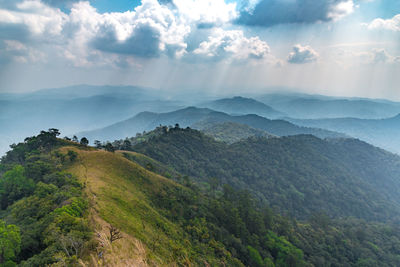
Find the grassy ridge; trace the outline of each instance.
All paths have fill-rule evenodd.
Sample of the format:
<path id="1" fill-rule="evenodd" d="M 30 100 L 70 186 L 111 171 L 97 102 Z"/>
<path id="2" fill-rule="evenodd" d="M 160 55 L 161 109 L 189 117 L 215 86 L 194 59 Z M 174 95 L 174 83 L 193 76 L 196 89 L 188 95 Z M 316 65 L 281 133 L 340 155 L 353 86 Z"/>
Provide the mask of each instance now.
<path id="1" fill-rule="evenodd" d="M 195 249 L 191 247 L 189 240 L 185 239 L 185 234 L 181 228 L 167 219 L 155 208 L 152 202 L 157 196 L 166 192 L 173 192 L 177 190 L 187 190 L 179 184 L 146 170 L 137 164 L 124 158 L 122 154 L 99 151 L 84 151 L 73 148 L 66 147 L 61 150 L 75 150 L 79 155 L 79 160 L 67 170 L 85 181 L 87 192 L 91 200 L 93 217 L 97 215 L 108 223 L 117 227 L 127 235 L 141 241 L 145 247 L 145 257 L 144 262 L 163 266 L 170 265 L 183 264 L 193 260 Z M 119 255 L 122 261 L 128 260 L 133 255 Z M 216 263 L 215 259 L 205 257 L 204 260 Z M 131 242 L 132 249 L 135 250 L 136 242 Z M 109 256 L 115 258 L 115 254 Z M 140 255 L 134 255 L 134 259 Z"/>

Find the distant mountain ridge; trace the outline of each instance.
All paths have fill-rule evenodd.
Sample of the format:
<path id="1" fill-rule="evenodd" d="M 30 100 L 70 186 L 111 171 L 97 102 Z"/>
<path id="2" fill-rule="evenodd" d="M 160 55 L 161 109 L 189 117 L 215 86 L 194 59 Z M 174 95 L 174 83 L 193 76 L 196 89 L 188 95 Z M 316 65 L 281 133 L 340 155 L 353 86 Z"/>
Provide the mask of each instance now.
<path id="1" fill-rule="evenodd" d="M 250 116 L 252 114 L 273 119 L 289 120 L 296 125 L 298 123 L 285 117 L 305 119 L 305 118 L 354 117 L 369 119 L 392 117 L 400 113 L 400 103 L 380 99 L 346 98 L 302 94 L 298 93 L 273 93 L 265 95 L 239 96 L 205 94 L 201 91 L 169 92 L 165 90 L 138 86 L 112 85 L 76 85 L 62 88 L 47 89 L 26 93 L 0 93 L 0 135 L 8 141 L 0 141 L 0 156 L 9 149 L 7 144 L 22 141 L 26 136 L 30 136 L 41 130 L 54 127 L 59 129 L 68 136 L 84 131 L 103 128 L 130 118 L 143 111 L 162 113 L 174 111 L 187 106 L 205 104 L 214 106 L 213 110 L 218 110 L 231 115 L 236 115 L 234 119 L 216 113 L 206 119 L 210 122 L 222 122 L 229 121 L 241 124 L 246 124 L 244 118 L 236 117 L 249 115 L 245 120 L 249 121 L 247 125 L 254 128 L 268 132 L 271 128 L 263 125 L 262 119 Z M 288 130 L 293 127 L 282 121 L 280 126 L 274 121 L 274 135 L 309 133 L 322 137 L 329 137 L 333 135 L 327 131 L 305 130 Z M 354 135 L 374 144 L 395 151 L 391 147 L 398 147 L 394 140 L 385 140 L 386 131 L 377 136 L 363 133 L 358 134 L 358 130 Z M 157 126 L 156 122 L 165 120 L 161 119 L 146 125 L 146 120 L 141 121 L 144 126 L 136 127 L 133 131 L 150 130 Z M 198 122 L 189 115 L 186 119 L 182 117 L 175 122 L 167 119 L 165 124 L 173 124 L 181 120 L 182 125 L 190 126 L 192 121 Z M 344 128 L 330 128 L 314 126 L 310 126 L 329 130 L 341 131 L 342 135 L 352 133 Z M 388 134 L 389 139 L 393 139 L 394 134 Z M 278 127 L 282 127 L 283 131 L 277 131 Z M 128 136 L 132 136 L 132 132 L 127 132 Z M 117 134 L 116 138 L 123 138 Z M 308 127 L 307 123 L 301 126 Z"/>
<path id="2" fill-rule="evenodd" d="M 400 114 L 393 117 L 385 119 L 367 119 L 349 118 L 327 119 L 304 120 L 298 119 L 287 119 L 296 124 L 308 127 L 315 127 L 342 132 L 388 150 L 396 153 L 400 153 Z"/>
<path id="3" fill-rule="evenodd" d="M 286 113 L 289 116 L 295 118 L 308 119 L 331 118 L 337 118 L 350 117 L 368 119 L 377 119 L 391 117 L 399 113 L 400 113 L 400 103 L 378 99 L 352 98 L 340 98 L 314 95 L 296 94 L 269 94 L 262 96 L 258 96 L 257 99 L 262 102 L 274 108 Z"/>
<path id="4" fill-rule="evenodd" d="M 251 98 L 247 98 L 239 96 L 236 96 L 231 98 L 225 98 L 206 103 L 200 106 L 209 108 L 218 111 L 224 112 L 230 114 L 237 115 L 254 114 L 262 116 L 268 118 L 276 118 L 284 116 L 285 114 L 263 103 Z"/>
<path id="5" fill-rule="evenodd" d="M 160 125 L 174 125 L 177 123 L 182 127 L 190 127 L 196 124 L 201 129 L 199 122 L 210 123 L 214 123 L 233 122 L 243 124 L 261 130 L 265 131 L 270 134 L 280 136 L 302 134 L 313 134 L 321 138 L 334 137 L 345 137 L 345 135 L 325 130 L 297 126 L 289 122 L 281 120 L 272 120 L 256 115 L 250 115 L 232 116 L 222 112 L 214 111 L 210 109 L 204 108 L 190 107 L 167 113 L 159 113 L 143 112 L 127 120 L 116 123 L 104 128 L 99 129 L 92 131 L 82 132 L 77 135 L 81 136 L 85 136 L 91 140 L 97 139 L 103 141 L 111 141 L 133 136 L 144 131 L 149 131 Z"/>
<path id="6" fill-rule="evenodd" d="M 125 86 L 82 86 L 84 85 L 65 88 L 41 90 L 33 93 L 15 94 L 4 94 L 0 95 L 0 135 L 8 139 L 7 144 L 0 143 L 0 155 L 6 152 L 10 143 L 22 141 L 27 136 L 31 136 L 35 133 L 43 129 L 56 128 L 60 129 L 64 134 L 69 135 L 80 131 L 99 128 L 130 117 L 144 110 L 159 112 L 172 111 L 180 108 L 184 106 L 181 102 L 163 99 L 161 95 L 158 95 L 152 91 L 146 91 L 145 88 Z"/>

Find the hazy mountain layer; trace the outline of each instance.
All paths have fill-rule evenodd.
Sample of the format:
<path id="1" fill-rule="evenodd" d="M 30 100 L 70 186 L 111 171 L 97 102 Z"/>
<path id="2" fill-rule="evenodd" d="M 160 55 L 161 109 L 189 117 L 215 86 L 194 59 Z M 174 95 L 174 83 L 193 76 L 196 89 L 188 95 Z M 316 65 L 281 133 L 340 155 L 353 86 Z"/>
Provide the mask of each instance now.
<path id="1" fill-rule="evenodd" d="M 259 115 L 268 118 L 276 118 L 284 116 L 285 114 L 281 112 L 270 107 L 263 103 L 253 99 L 236 96 L 237 97 L 220 99 L 200 105 L 203 107 L 206 107 L 214 110 L 224 112 L 230 114 L 240 115 L 253 114 Z"/>
<path id="2" fill-rule="evenodd" d="M 348 117 L 370 119 L 377 119 L 390 117 L 394 116 L 400 112 L 400 103 L 376 99 L 339 98 L 315 95 L 293 94 L 289 93 L 287 94 L 270 94 L 262 96 L 255 96 L 254 98 L 276 109 L 285 113 L 289 116 L 295 118 L 311 119 L 328 118 L 339 118 Z"/>
<path id="3" fill-rule="evenodd" d="M 92 140 L 110 140 L 121 139 L 133 136 L 144 131 L 149 131 L 160 125 L 169 125 L 173 126 L 177 123 L 182 127 L 205 124 L 227 122 L 233 122 L 243 124 L 257 129 L 262 130 L 274 135 L 281 136 L 300 134 L 313 134 L 322 138 L 329 137 L 339 137 L 344 135 L 330 131 L 312 128 L 300 127 L 284 120 L 272 120 L 256 115 L 251 115 L 233 116 L 220 112 L 216 112 L 210 109 L 191 107 L 167 113 L 161 113 L 143 112 L 129 119 L 109 126 L 101 129 L 80 133 L 79 136 L 85 136 Z"/>
<path id="4" fill-rule="evenodd" d="M 375 145 L 396 153 L 400 153 L 400 115 L 391 118 L 374 120 L 370 119 L 343 118 L 335 119 L 304 120 L 288 119 L 294 123 L 308 127 L 316 127 L 345 133 L 351 136 L 358 138 Z"/>
<path id="5" fill-rule="evenodd" d="M 147 91 L 143 88 L 131 87 L 93 86 L 77 86 L 69 88 L 44 90 L 28 94 L 12 94 L 0 96 L 0 136 L 4 136 L 6 142 L 0 141 L 0 156 L 9 149 L 8 145 L 14 142 L 21 142 L 26 136 L 30 136 L 42 130 L 55 127 L 62 130 L 63 134 L 70 135 L 80 131 L 102 127 L 106 126 L 117 121 L 128 118 L 144 110 L 159 112 L 171 111 L 181 107 L 181 103 L 164 100 L 161 95 L 157 96 L 151 91 Z"/>

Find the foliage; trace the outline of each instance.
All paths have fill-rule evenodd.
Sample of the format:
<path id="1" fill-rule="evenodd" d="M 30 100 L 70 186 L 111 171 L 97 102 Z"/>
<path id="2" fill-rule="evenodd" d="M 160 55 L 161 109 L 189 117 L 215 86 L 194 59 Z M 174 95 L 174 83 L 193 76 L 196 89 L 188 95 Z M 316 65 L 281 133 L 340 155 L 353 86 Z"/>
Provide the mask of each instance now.
<path id="1" fill-rule="evenodd" d="M 80 141 L 80 144 L 86 146 L 89 144 L 89 140 L 85 137 L 82 137 Z"/>
<path id="2" fill-rule="evenodd" d="M 21 165 L 17 165 L 12 169 L 3 174 L 2 178 L 0 180 L 0 194 L 1 208 L 5 209 L 11 204 L 17 200 L 29 195 L 34 191 L 35 185 L 32 179 L 29 179 L 25 176 L 24 169 Z"/>
<path id="3" fill-rule="evenodd" d="M 112 143 L 113 147 L 119 150 L 131 150 L 133 145 L 149 140 L 151 138 L 158 136 L 167 132 L 171 129 L 175 129 L 171 126 L 167 127 L 168 126 L 161 126 L 160 124 L 160 126 L 149 132 L 137 133 L 135 137 L 127 138 L 123 140 L 116 140 Z"/>
<path id="4" fill-rule="evenodd" d="M 269 134 L 265 131 L 253 128 L 244 124 L 235 123 L 233 122 L 213 123 L 209 123 L 205 121 L 194 124 L 192 128 L 198 129 L 205 133 L 205 134 L 214 138 L 215 140 L 225 142 L 230 144 L 246 139 L 250 137 L 273 137 L 273 135 Z"/>
<path id="5" fill-rule="evenodd" d="M 132 149 L 166 165 L 185 175 L 190 175 L 197 183 L 206 182 L 211 178 L 218 178 L 220 184 L 229 184 L 237 189 L 247 189 L 262 203 L 269 205 L 276 211 L 304 220 L 316 212 L 323 211 L 333 217 L 352 216 L 369 220 L 388 221 L 400 221 L 400 198 L 398 194 L 400 187 L 398 176 L 400 172 L 400 158 L 357 140 L 345 139 L 323 140 L 310 135 L 304 135 L 275 138 L 251 138 L 229 145 L 214 140 L 195 130 L 189 129 L 180 129 L 167 132 L 135 145 Z"/>
<path id="6" fill-rule="evenodd" d="M 0 175 L 1 218 L 8 224 L 8 229 L 14 231 L 17 238 L 15 242 L 18 246 L 9 258 L 14 260 L 22 266 L 44 266 L 56 263 L 62 254 L 70 263 L 75 262 L 84 252 L 86 244 L 91 238 L 91 231 L 88 225 L 87 216 L 88 204 L 84 197 L 83 188 L 77 178 L 62 169 L 77 160 L 77 153 L 71 150 L 64 154 L 54 149 L 64 145 L 72 145 L 69 141 L 58 139 L 59 133 L 57 129 L 50 129 L 49 132 L 42 131 L 38 136 L 27 138 L 24 143 L 13 145 L 13 149 L 3 158 L 1 164 L 7 171 Z M 16 225 L 12 229 L 10 224 Z"/>
<path id="7" fill-rule="evenodd" d="M 360 176 L 362 164 L 370 164 L 362 173 L 367 185 L 373 185 L 373 177 L 379 170 L 385 178 L 379 181 L 386 188 L 394 183 L 398 159 L 353 140 L 336 140 L 326 141 L 308 136 L 285 138 L 251 139 L 231 145 L 220 143 L 196 131 L 176 126 L 133 147 L 155 156 L 151 158 L 132 152 L 114 153 L 86 148 L 75 143 L 74 147 L 58 148 L 71 142 L 53 140 L 51 145 L 36 137 L 14 147 L 18 152 L 10 151 L 0 165 L 0 193 L 6 204 L 0 214 L 0 248 L 4 248 L 0 264 L 7 266 L 45 266 L 54 264 L 74 266 L 94 249 L 90 244 L 93 228 L 88 217 L 89 207 L 96 211 L 100 217 L 110 225 L 107 237 L 116 243 L 134 238 L 145 244 L 148 263 L 156 265 L 199 266 L 205 265 L 216 266 L 400 266 L 400 228 L 388 222 L 377 223 L 357 218 L 346 217 L 346 209 L 340 206 L 335 211 L 339 216 L 333 216 L 311 208 L 307 205 L 326 205 L 326 201 L 333 201 L 332 206 L 338 205 L 337 196 L 317 195 L 323 199 L 319 202 L 306 201 L 299 205 L 289 206 L 286 211 L 309 213 L 295 219 L 274 212 L 266 203 L 275 199 L 284 201 L 281 207 L 314 193 L 317 188 L 310 185 L 310 191 L 304 191 L 294 182 L 303 175 L 313 182 L 319 181 L 326 188 L 333 190 L 325 172 L 333 179 L 337 176 L 345 185 L 335 184 L 338 196 L 350 184 L 344 175 Z M 268 189 L 256 180 L 267 172 L 267 167 L 277 177 Z M 369 202 L 359 199 L 360 206 L 377 200 L 357 178 L 358 189 L 369 197 Z M 95 201 L 89 201 L 80 179 L 85 181 L 88 191 L 95 196 Z M 346 154 L 349 147 L 360 162 L 351 162 L 353 156 Z M 373 170 L 378 167 L 371 164 L 373 158 L 386 169 Z M 309 162 L 317 159 L 316 154 L 323 158 L 314 165 Z M 188 177 L 189 171 L 198 172 L 198 176 Z M 298 197 L 287 201 L 293 193 Z M 332 173 L 335 167 L 339 174 Z M 170 176 L 172 180 L 159 175 Z M 245 159 L 246 164 L 238 164 Z M 182 175 L 175 170 L 182 170 Z M 350 193 L 350 197 L 358 196 Z"/>
<path id="8" fill-rule="evenodd" d="M 21 242 L 20 231 L 18 227 L 14 225 L 6 225 L 4 221 L 0 220 L 0 266 L 13 266 L 16 257 L 20 251 Z"/>

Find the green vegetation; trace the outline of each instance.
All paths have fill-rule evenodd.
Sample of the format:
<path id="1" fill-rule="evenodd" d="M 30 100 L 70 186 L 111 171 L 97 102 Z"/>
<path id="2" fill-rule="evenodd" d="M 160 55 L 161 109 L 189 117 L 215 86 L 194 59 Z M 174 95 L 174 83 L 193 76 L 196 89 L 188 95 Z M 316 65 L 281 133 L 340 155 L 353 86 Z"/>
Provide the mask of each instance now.
<path id="1" fill-rule="evenodd" d="M 0 221 L 0 266 L 15 266 L 15 260 L 17 255 L 20 251 L 21 241 L 20 232 L 18 227 L 14 225 L 6 225 L 4 221 Z"/>
<path id="2" fill-rule="evenodd" d="M 174 127 L 170 126 L 171 127 L 164 126 L 160 126 L 158 127 L 157 127 L 153 130 L 148 132 L 144 131 L 143 133 L 137 133 L 135 137 L 127 138 L 123 140 L 117 140 L 112 143 L 112 146 L 117 149 L 122 150 L 131 150 L 133 145 L 146 141 L 152 138 L 160 135 L 168 131 Z"/>
<path id="3" fill-rule="evenodd" d="M 250 137 L 264 137 L 269 138 L 274 136 L 264 131 L 256 129 L 246 125 L 232 122 L 214 123 L 200 122 L 193 125 L 193 128 L 199 129 L 207 135 L 213 137 L 215 140 L 225 142 L 230 144 L 246 139 Z"/>
<path id="4" fill-rule="evenodd" d="M 228 184 L 237 189 L 247 189 L 262 203 L 270 206 L 280 214 L 286 214 L 301 219 L 306 219 L 315 212 L 323 211 L 334 218 L 350 216 L 375 221 L 399 221 L 400 209 L 400 198 L 398 194 L 400 187 L 399 175 L 400 171 L 400 161 L 399 157 L 354 139 L 340 139 L 324 140 L 308 135 L 274 138 L 250 138 L 230 145 L 216 141 L 198 131 L 190 129 L 176 129 L 133 146 L 133 150 L 146 155 L 174 169 L 183 175 L 187 175 L 200 182 L 207 182 L 212 178 L 217 178 L 219 185 Z"/>
<path id="5" fill-rule="evenodd" d="M 353 218 L 332 219 L 323 213 L 312 213 L 308 220 L 298 220 L 277 214 L 256 196 L 253 191 L 238 189 L 221 181 L 217 176 L 199 183 L 194 179 L 179 173 L 174 168 L 147 156 L 133 152 L 99 150 L 57 138 L 58 132 L 54 130 L 44 132 L 17 145 L 2 159 L 0 166 L 0 195 L 1 199 L 0 224 L 0 266 L 137 266 L 141 265 L 160 266 L 390 266 L 400 266 L 400 229 L 390 224 L 375 223 Z M 230 151 L 231 146 L 216 141 L 196 131 L 175 126 L 159 135 L 154 136 L 137 145 L 156 143 L 158 139 L 181 135 L 193 139 L 194 144 L 204 143 L 209 145 L 206 149 L 213 149 L 217 146 Z M 237 143 L 241 149 L 246 144 L 250 149 L 252 142 L 280 139 L 272 138 Z M 164 139 L 171 141 L 186 155 L 181 142 L 172 139 Z M 364 155 L 360 146 L 356 157 Z M 298 148 L 309 143 L 304 141 Z M 191 150 L 192 155 L 196 155 L 196 150 Z M 193 160 L 192 167 L 198 169 Z M 346 147 L 354 144 L 349 142 Z"/>
<path id="6" fill-rule="evenodd" d="M 72 143 L 56 138 L 59 134 L 57 129 L 51 129 L 47 132 L 42 131 L 38 136 L 27 138 L 24 143 L 12 146 L 12 150 L 2 159 L 2 172 L 0 180 L 1 218 L 6 222 L 7 226 L 2 222 L 0 226 L 2 234 L 0 245 L 3 249 L 0 259 L 1 266 L 13 266 L 12 262 L 18 263 L 22 266 L 43 266 L 59 262 L 66 264 L 73 264 L 77 263 L 78 258 L 84 255 L 92 235 L 88 224 L 87 215 L 88 204 L 83 191 L 83 186 L 76 177 L 64 171 L 64 166 L 71 164 L 77 160 L 77 154 L 72 151 L 62 154 L 53 149 Z"/>

